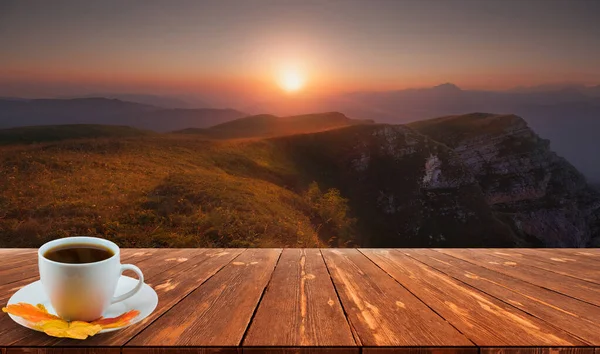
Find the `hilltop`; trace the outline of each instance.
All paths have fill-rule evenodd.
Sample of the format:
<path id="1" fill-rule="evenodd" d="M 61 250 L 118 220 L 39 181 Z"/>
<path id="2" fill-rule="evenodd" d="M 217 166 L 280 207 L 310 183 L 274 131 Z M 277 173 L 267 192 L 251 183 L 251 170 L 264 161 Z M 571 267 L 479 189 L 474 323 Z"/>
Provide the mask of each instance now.
<path id="1" fill-rule="evenodd" d="M 251 116 L 234 120 L 204 129 L 194 129 L 192 128 L 179 131 L 178 133 L 191 134 L 199 134 L 206 137 L 221 139 L 252 138 L 262 138 L 318 132 L 354 125 L 365 124 L 373 124 L 373 121 L 350 119 L 343 114 L 338 112 L 329 112 L 327 113 L 312 114 L 284 117 L 279 117 L 271 115 L 259 115 Z"/>

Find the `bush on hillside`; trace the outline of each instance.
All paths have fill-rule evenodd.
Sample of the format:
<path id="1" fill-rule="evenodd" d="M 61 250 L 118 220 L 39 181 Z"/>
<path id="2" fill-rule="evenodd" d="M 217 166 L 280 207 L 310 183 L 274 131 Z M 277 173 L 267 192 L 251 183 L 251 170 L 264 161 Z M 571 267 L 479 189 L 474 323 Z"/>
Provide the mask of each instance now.
<path id="1" fill-rule="evenodd" d="M 329 245 L 337 247 L 348 246 L 355 242 L 356 230 L 356 219 L 349 217 L 350 209 L 348 205 L 348 199 L 342 197 L 338 189 L 332 188 L 323 193 L 317 183 L 313 181 L 305 192 L 304 197 L 311 209 L 313 222 L 319 235 L 323 239 L 328 240 Z"/>

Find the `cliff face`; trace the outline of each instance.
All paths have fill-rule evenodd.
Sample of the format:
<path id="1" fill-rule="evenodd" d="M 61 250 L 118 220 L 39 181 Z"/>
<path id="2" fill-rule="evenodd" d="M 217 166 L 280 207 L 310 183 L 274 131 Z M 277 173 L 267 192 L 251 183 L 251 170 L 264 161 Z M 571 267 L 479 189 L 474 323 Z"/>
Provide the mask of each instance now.
<path id="1" fill-rule="evenodd" d="M 589 186 L 584 178 L 573 166 L 550 150 L 548 141 L 540 138 L 529 128 L 524 120 L 514 115 L 496 115 L 477 113 L 468 115 L 446 117 L 410 124 L 418 131 L 452 148 L 474 175 L 482 189 L 486 200 L 500 219 L 505 220 L 519 237 L 520 245 L 555 247 L 582 247 L 596 244 L 600 239 L 600 194 Z"/>
<path id="2" fill-rule="evenodd" d="M 515 245 L 515 237 L 510 228 L 496 217 L 487 203 L 483 192 L 470 170 L 451 149 L 405 126 L 370 125 L 352 127 L 315 134 L 287 137 L 274 140 L 295 162 L 297 170 L 306 172 L 306 181 L 315 180 L 322 186 L 339 188 L 343 196 L 349 199 L 351 208 L 358 220 L 361 247 L 509 247 Z"/>

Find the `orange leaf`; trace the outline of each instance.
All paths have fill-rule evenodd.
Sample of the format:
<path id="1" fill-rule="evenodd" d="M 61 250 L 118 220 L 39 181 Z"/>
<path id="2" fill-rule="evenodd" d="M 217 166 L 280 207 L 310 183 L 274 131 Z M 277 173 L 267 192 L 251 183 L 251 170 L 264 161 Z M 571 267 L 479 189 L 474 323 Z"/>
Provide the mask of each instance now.
<path id="1" fill-rule="evenodd" d="M 27 303 L 16 303 L 18 304 L 7 305 L 7 307 L 3 307 L 2 311 L 22 318 L 26 320 L 34 323 L 42 321 L 55 320 L 60 319 L 59 317 L 48 313 L 44 306 L 40 304 L 39 307 L 37 307 Z"/>
<path id="2" fill-rule="evenodd" d="M 136 310 L 132 310 L 114 318 L 101 318 L 90 323 L 99 325 L 103 328 L 115 328 L 124 326 L 128 324 L 132 320 L 139 315 L 140 312 Z"/>

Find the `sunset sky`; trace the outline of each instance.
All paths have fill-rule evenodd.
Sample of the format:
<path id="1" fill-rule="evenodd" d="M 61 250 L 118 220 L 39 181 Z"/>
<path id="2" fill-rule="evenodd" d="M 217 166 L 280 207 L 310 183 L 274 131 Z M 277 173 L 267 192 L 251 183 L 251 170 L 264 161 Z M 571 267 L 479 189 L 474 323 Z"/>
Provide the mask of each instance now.
<path id="1" fill-rule="evenodd" d="M 282 76 L 307 92 L 338 92 L 362 90 L 382 90 L 429 86 L 445 82 L 452 82 L 464 88 L 503 89 L 515 86 L 557 82 L 600 83 L 600 0 L 506 0 L 502 1 L 394 0 L 287 1 L 282 0 L 158 1 L 56 1 L 1 0 L 0 5 L 0 95 L 18 96 L 55 95 L 97 92 L 134 92 L 177 93 L 215 91 L 230 91 L 248 95 L 280 92 Z"/>

